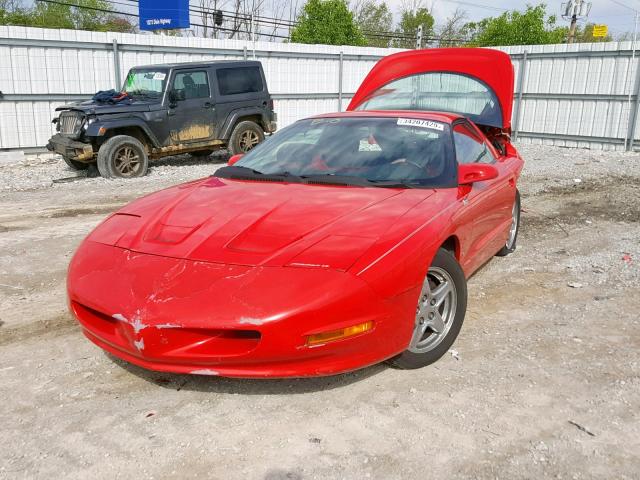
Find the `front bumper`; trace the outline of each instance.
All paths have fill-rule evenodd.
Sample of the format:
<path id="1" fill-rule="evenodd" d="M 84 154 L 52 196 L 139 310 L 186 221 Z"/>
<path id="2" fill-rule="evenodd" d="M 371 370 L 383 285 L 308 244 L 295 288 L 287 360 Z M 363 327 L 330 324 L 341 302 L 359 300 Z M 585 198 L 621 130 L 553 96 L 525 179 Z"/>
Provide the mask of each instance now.
<path id="1" fill-rule="evenodd" d="M 252 267 L 214 264 L 142 254 L 85 240 L 71 263 L 68 278 L 70 308 L 90 340 L 119 358 L 147 369 L 169 372 L 244 377 L 300 377 L 338 374 L 380 362 L 403 351 L 408 343 L 413 325 L 412 308 L 400 308 L 395 304 L 382 300 L 366 283 L 347 273 L 326 270 L 285 267 Z M 306 345 L 307 335 L 357 324 L 365 321 L 374 321 L 374 329 L 358 336 L 312 347 Z"/>
<path id="2" fill-rule="evenodd" d="M 78 141 L 58 133 L 53 136 L 49 141 L 47 145 L 47 150 L 57 153 L 75 161 L 88 162 L 94 159 L 95 153 L 91 144 Z"/>

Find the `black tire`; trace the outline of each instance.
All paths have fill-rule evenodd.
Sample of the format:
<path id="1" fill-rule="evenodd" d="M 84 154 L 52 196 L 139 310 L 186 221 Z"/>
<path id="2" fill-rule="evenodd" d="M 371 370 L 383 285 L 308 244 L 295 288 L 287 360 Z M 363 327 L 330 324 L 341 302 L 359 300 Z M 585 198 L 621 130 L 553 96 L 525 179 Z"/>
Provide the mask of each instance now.
<path id="1" fill-rule="evenodd" d="M 97 164 L 98 169 L 101 175 L 106 178 L 131 178 L 144 176 L 147 172 L 148 166 L 148 157 L 145 148 L 141 142 L 133 137 L 125 135 L 118 135 L 107 140 L 100 148 L 98 153 Z"/>
<path id="2" fill-rule="evenodd" d="M 388 361 L 392 366 L 402 369 L 416 369 L 432 364 L 442 357 L 452 346 L 460 331 L 465 317 L 467 302 L 467 288 L 465 276 L 460 266 L 452 253 L 444 249 L 439 249 L 430 266 L 425 281 L 425 285 L 417 301 L 418 305 L 413 336 L 407 350 Z M 432 295 L 444 282 L 436 283 L 439 277 L 452 282 L 450 289 L 443 297 L 443 303 L 434 306 L 438 299 Z M 425 326 L 425 319 L 437 311 L 440 315 L 441 322 L 439 334 L 429 326 Z M 427 325 L 433 321 L 427 320 Z"/>
<path id="3" fill-rule="evenodd" d="M 70 159 L 66 156 L 62 156 L 62 157 L 64 161 L 71 169 L 76 170 L 85 170 L 89 167 L 88 163 L 81 162 Z"/>
<path id="4" fill-rule="evenodd" d="M 190 156 L 194 158 L 194 159 L 203 160 L 209 157 L 210 157 L 213 152 L 213 150 L 208 149 L 210 150 L 204 150 L 200 151 L 190 152 Z"/>
<path id="5" fill-rule="evenodd" d="M 228 149 L 231 153 L 233 155 L 246 153 L 263 141 L 265 137 L 262 128 L 253 121 L 242 121 L 236 125 L 229 139 Z"/>
<path id="6" fill-rule="evenodd" d="M 521 210 L 520 195 L 517 189 L 516 194 L 512 211 L 512 228 L 515 227 L 513 234 L 512 234 L 510 229 L 510 234 L 504 247 L 502 247 L 500 251 L 496 253 L 496 256 L 504 256 L 508 255 L 516 250 L 516 246 L 520 223 Z"/>

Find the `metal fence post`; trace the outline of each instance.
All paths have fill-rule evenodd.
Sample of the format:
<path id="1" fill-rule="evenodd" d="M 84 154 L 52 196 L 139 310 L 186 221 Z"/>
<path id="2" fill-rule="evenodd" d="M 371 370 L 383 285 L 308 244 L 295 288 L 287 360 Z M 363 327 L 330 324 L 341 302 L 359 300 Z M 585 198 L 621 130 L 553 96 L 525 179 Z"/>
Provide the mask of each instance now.
<path id="1" fill-rule="evenodd" d="M 113 47 L 114 63 L 114 75 L 115 85 L 114 89 L 119 90 L 122 85 L 119 54 L 118 43 L 116 39 L 113 39 L 112 43 Z"/>
<path id="2" fill-rule="evenodd" d="M 243 48 L 243 59 L 246 61 L 248 59 L 248 55 L 247 48 L 245 45 Z"/>
<path id="3" fill-rule="evenodd" d="M 626 139 L 626 151 L 633 151 L 634 146 L 635 134 L 637 125 L 638 117 L 638 110 L 640 106 L 640 64 L 636 69 L 636 76 L 634 92 L 635 96 L 635 101 L 633 102 L 633 106 L 629 114 L 629 122 L 627 134 Z"/>
<path id="4" fill-rule="evenodd" d="M 517 100 L 515 108 L 514 120 L 513 125 L 513 137 L 514 141 L 518 139 L 518 135 L 520 126 L 520 119 L 523 97 L 524 80 L 526 74 L 528 50 L 525 50 L 522 58 L 519 70 L 519 74 L 517 92 Z"/>
<path id="5" fill-rule="evenodd" d="M 341 51 L 339 55 L 339 62 L 338 85 L 338 111 L 341 112 L 342 110 L 342 106 L 343 84 L 343 52 Z"/>

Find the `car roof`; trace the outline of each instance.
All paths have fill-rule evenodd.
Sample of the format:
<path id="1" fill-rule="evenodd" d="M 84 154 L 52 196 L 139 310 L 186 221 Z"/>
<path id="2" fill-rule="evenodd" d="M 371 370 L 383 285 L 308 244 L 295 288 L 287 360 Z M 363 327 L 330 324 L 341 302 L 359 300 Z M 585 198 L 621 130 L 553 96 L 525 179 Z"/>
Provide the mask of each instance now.
<path id="1" fill-rule="evenodd" d="M 214 66 L 231 67 L 254 66 L 261 66 L 261 62 L 248 60 L 211 60 L 213 61 L 193 62 L 170 63 L 162 64 L 153 64 L 136 66 L 131 69 L 163 68 L 171 69 L 176 68 L 186 68 L 202 66 Z"/>
<path id="2" fill-rule="evenodd" d="M 425 111 L 403 110 L 363 110 L 361 111 L 353 111 L 330 113 L 309 117 L 310 118 L 324 118 L 347 117 L 361 117 L 378 118 L 399 117 L 421 119 L 432 120 L 450 124 L 455 121 L 464 117 L 458 114 L 446 112 Z"/>

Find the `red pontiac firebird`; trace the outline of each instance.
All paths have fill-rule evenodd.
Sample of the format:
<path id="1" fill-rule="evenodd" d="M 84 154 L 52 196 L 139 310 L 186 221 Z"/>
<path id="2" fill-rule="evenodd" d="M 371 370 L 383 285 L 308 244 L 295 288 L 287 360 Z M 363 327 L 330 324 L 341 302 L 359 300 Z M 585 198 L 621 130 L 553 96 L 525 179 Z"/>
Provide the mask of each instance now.
<path id="1" fill-rule="evenodd" d="M 418 368 L 436 361 L 451 347 L 463 324 L 467 297 L 466 278 L 494 255 L 506 255 L 515 249 L 520 217 L 520 202 L 516 184 L 524 162 L 509 141 L 514 71 L 506 53 L 482 49 L 443 49 L 405 52 L 385 57 L 372 69 L 353 98 L 346 113 L 329 114 L 298 121 L 239 159 L 237 155 L 210 177 L 154 193 L 129 204 L 107 218 L 82 242 L 69 267 L 68 292 L 71 309 L 89 340 L 125 361 L 157 371 L 244 377 L 297 377 L 338 374 L 387 360 L 399 368 Z"/>

